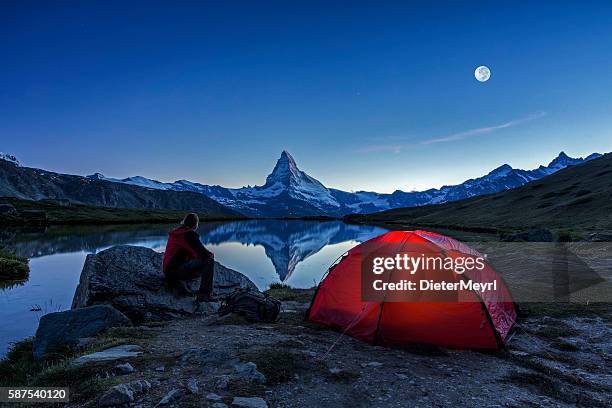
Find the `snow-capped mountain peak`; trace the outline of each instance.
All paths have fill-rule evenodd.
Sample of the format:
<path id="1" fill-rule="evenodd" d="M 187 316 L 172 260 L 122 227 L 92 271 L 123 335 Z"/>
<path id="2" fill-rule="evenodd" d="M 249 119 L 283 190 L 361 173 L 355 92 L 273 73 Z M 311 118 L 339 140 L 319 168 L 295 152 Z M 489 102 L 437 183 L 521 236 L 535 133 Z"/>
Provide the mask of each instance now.
<path id="1" fill-rule="evenodd" d="M 565 152 L 561 151 L 557 157 L 550 162 L 548 166 L 549 168 L 558 169 L 577 164 L 581 163 L 585 160 L 581 158 L 572 158 L 568 156 Z"/>
<path id="2" fill-rule="evenodd" d="M 598 153 L 592 153 L 583 160 L 587 161 L 598 158 L 602 156 L 602 154 Z"/>
<path id="3" fill-rule="evenodd" d="M 171 189 L 167 183 L 163 183 L 156 180 L 149 179 L 142 176 L 132 176 L 134 177 L 129 177 L 122 180 L 125 184 L 131 184 L 140 186 L 145 187 L 163 190 Z"/>
<path id="4" fill-rule="evenodd" d="M 8 154 L 0 152 L 0 160 L 8 161 L 9 162 L 17 166 L 20 166 L 20 164 L 18 160 L 15 156 Z"/>
<path id="5" fill-rule="evenodd" d="M 284 150 L 281 154 L 273 170 L 266 178 L 266 182 L 263 186 L 250 188 L 246 187 L 239 189 L 231 190 L 235 197 L 244 200 L 247 196 L 249 200 L 268 201 L 273 197 L 282 200 L 280 197 L 286 196 L 290 199 L 303 201 L 315 208 L 315 214 L 320 211 L 320 214 L 324 214 L 330 210 L 330 207 L 337 210 L 341 205 L 334 197 L 330 191 L 320 182 L 299 169 L 294 159 L 288 151 Z"/>
<path id="6" fill-rule="evenodd" d="M 293 157 L 284 149 L 271 174 L 267 177 L 265 185 L 268 186 L 278 182 L 286 186 L 297 183 L 307 175 L 298 169 L 297 165 Z"/>
<path id="7" fill-rule="evenodd" d="M 86 178 L 94 180 L 107 180 L 107 179 L 102 173 L 96 172 L 96 173 L 89 175 L 86 176 Z"/>
<path id="8" fill-rule="evenodd" d="M 488 173 L 486 177 L 490 179 L 494 179 L 498 178 L 503 177 L 509 174 L 513 169 L 510 165 L 506 164 L 505 164 Z"/>

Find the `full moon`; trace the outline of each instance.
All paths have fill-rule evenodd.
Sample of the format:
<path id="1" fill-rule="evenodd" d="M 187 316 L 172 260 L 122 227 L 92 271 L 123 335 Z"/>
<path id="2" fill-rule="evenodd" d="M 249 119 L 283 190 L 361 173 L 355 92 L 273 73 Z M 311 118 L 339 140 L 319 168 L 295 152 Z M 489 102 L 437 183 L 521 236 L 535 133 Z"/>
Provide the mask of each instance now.
<path id="1" fill-rule="evenodd" d="M 490 79 L 491 73 L 490 69 L 486 66 L 483 65 L 476 68 L 474 74 L 476 79 L 481 82 L 484 82 Z"/>

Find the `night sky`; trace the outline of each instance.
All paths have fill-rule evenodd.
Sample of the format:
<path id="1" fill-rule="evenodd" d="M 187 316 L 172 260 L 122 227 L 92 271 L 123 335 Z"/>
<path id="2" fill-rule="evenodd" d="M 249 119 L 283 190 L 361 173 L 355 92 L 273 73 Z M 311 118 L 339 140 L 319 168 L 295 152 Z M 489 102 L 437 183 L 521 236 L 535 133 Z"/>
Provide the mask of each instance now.
<path id="1" fill-rule="evenodd" d="M 263 183 L 283 148 L 291 152 L 301 169 L 330 187 L 385 192 L 436 187 L 477 177 L 504 163 L 526 169 L 546 164 L 562 150 L 573 157 L 612 151 L 612 2 L 339 2 L 152 2 L 53 2 L 5 1 L 0 4 L 0 151 L 16 155 L 24 165 L 73 174 L 103 173 L 110 177 L 144 176 L 162 181 L 181 179 L 233 187 Z M 491 80 L 480 84 L 474 77 L 474 69 L 481 64 L 491 68 Z"/>

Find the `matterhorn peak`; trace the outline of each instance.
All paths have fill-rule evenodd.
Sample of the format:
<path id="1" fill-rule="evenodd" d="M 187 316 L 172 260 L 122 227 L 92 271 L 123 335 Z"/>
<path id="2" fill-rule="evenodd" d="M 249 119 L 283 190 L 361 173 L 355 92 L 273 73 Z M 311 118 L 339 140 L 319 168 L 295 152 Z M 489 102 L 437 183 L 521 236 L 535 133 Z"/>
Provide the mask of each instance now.
<path id="1" fill-rule="evenodd" d="M 288 185 L 300 178 L 301 171 L 299 170 L 295 161 L 288 151 L 283 150 L 271 174 L 266 178 L 266 185 L 270 185 L 279 182 L 284 185 Z"/>
<path id="2" fill-rule="evenodd" d="M 291 166 L 295 167 L 297 170 L 297 165 L 294 158 L 293 157 L 287 150 L 283 150 L 279 159 L 279 161 L 287 161 L 287 163 Z"/>

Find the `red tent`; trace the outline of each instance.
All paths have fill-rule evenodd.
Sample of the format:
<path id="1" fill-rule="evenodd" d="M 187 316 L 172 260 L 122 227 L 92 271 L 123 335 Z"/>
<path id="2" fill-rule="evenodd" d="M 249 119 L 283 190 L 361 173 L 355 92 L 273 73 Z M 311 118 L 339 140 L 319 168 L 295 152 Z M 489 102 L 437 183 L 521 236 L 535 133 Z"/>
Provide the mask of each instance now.
<path id="1" fill-rule="evenodd" d="M 469 290 L 461 290 L 459 301 L 362 301 L 361 272 L 362 262 L 372 244 L 387 245 L 397 245 L 398 252 L 414 243 L 429 246 L 431 253 L 437 252 L 446 256 L 481 256 L 477 251 L 452 238 L 426 231 L 391 231 L 350 249 L 338 263 L 331 267 L 317 289 L 307 315 L 308 320 L 333 327 L 345 333 L 373 344 L 398 345 L 413 343 L 430 344 L 452 348 L 496 349 L 502 347 L 516 319 L 516 307 L 507 288 L 495 270 L 485 262 L 485 268 L 479 272 L 467 271 L 463 274 L 452 273 L 456 279 L 465 279 L 477 282 L 489 282 L 495 278 L 498 282 L 496 290 L 480 292 Z"/>

